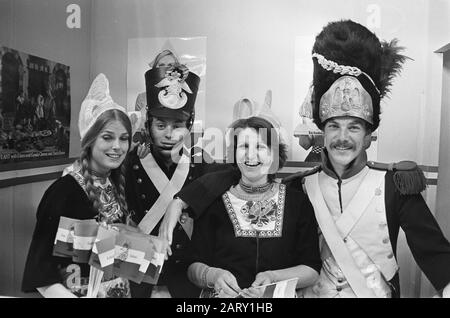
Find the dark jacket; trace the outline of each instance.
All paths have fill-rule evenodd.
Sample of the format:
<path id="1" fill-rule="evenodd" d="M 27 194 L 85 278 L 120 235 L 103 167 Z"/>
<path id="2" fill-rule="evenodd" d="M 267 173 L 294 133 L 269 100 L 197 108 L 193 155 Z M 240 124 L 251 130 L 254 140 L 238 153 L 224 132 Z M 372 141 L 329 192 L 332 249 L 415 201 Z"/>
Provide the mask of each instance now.
<path id="1" fill-rule="evenodd" d="M 172 246 L 172 256 L 165 262 L 160 276 L 158 281 L 158 285 L 166 285 L 173 298 L 198 297 L 200 293 L 200 289 L 188 281 L 186 272 L 187 268 L 185 261 L 189 239 L 182 226 L 178 224 L 174 231 Z M 126 181 L 126 198 L 129 210 L 133 213 L 133 220 L 138 224 L 145 215 L 146 211 L 150 209 L 159 197 L 159 192 L 154 185 L 145 171 L 135 150 L 129 154 L 126 163 L 127 168 Z M 210 158 L 206 159 L 207 154 L 199 148 L 195 148 L 190 152 L 191 160 L 189 172 L 185 184 L 189 184 L 200 176 L 210 171 L 225 170 L 229 169 L 229 165 L 209 163 L 213 161 Z M 143 298 L 148 298 L 151 294 L 153 286 L 145 283 L 137 284 L 131 282 L 131 291 L 132 297 Z M 156 163 L 170 180 L 176 169 L 176 163 L 168 167 L 155 156 Z M 161 219 L 152 231 L 151 235 L 158 235 Z M 201 153 L 202 157 L 198 158 Z"/>
<path id="2" fill-rule="evenodd" d="M 39 204 L 36 216 L 37 221 L 30 246 L 25 266 L 22 284 L 22 291 L 27 292 L 31 292 L 36 291 L 36 288 L 51 285 L 57 283 L 62 283 L 65 268 L 74 262 L 70 258 L 58 257 L 52 255 L 53 251 L 54 242 L 61 216 L 82 220 L 95 218 L 97 214 L 84 191 L 77 182 L 71 175 L 67 175 L 55 181 L 45 192 Z M 89 264 L 78 264 L 81 269 L 81 273 L 82 277 L 89 277 Z"/>

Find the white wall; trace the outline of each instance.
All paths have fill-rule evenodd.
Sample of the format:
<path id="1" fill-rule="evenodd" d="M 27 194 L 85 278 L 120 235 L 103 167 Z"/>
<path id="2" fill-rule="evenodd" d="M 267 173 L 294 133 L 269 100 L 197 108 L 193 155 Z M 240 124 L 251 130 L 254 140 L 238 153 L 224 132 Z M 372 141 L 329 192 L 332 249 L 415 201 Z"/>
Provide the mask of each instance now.
<path id="1" fill-rule="evenodd" d="M 81 103 L 89 87 L 90 47 L 90 0 L 69 1 L 63 0 L 0 0 L 0 45 L 8 47 L 70 66 L 71 102 L 71 134 L 69 156 L 73 157 L 78 155 L 80 151 L 80 145 L 77 125 L 78 115 Z M 0 188 L 0 254 L 3 258 L 0 262 L 0 295 L 26 296 L 20 293 L 20 288 L 25 260 L 34 227 L 36 210 L 41 197 L 52 181 L 45 181 L 4 188 Z M 66 7 L 72 3 L 77 3 L 81 9 L 81 29 L 68 29 L 66 23 L 67 16 Z M 34 171 L 38 173 L 40 169 L 32 169 Z"/>
<path id="2" fill-rule="evenodd" d="M 423 137 L 418 139 L 419 151 L 419 156 L 418 160 L 424 164 L 439 166 L 438 187 L 429 187 L 426 193 L 427 203 L 432 203 L 431 210 L 435 215 L 446 237 L 450 240 L 450 217 L 448 212 L 450 187 L 450 174 L 448 173 L 450 164 L 450 147 L 449 138 L 450 132 L 449 101 L 448 88 L 450 83 L 448 73 L 450 60 L 447 52 L 447 73 L 444 73 L 444 61 L 442 53 L 435 53 L 435 51 L 450 43 L 450 2 L 446 0 L 429 1 L 428 22 L 428 48 L 426 57 L 427 69 L 426 78 L 425 101 L 422 113 L 424 119 L 423 132 Z M 421 273 L 421 281 L 420 296 L 425 297 L 433 295 L 435 291 L 425 276 Z"/>
<path id="3" fill-rule="evenodd" d="M 120 103 L 126 103 L 127 38 L 144 37 L 174 37 L 207 36 L 207 64 L 209 77 L 206 86 L 206 127 L 212 126 L 224 129 L 231 120 L 233 103 L 241 97 L 248 96 L 262 101 L 266 89 L 273 89 L 273 102 L 272 106 L 288 131 L 293 131 L 296 118 L 292 118 L 292 109 L 298 109 L 301 101 L 294 100 L 294 72 L 295 36 L 315 36 L 328 21 L 344 18 L 350 18 L 363 24 L 370 20 L 372 13 L 367 11 L 370 5 L 376 4 L 380 10 L 380 26 L 374 30 L 380 38 L 388 40 L 398 36 L 400 44 L 408 48 L 404 53 L 415 60 L 406 63 L 403 73 L 395 83 L 391 96 L 385 102 L 378 147 L 379 161 L 395 161 L 407 158 L 413 160 L 418 160 L 418 140 L 423 119 L 421 115 L 421 96 L 426 93 L 428 59 L 429 55 L 428 22 L 429 1 L 423 0 L 372 1 L 350 0 L 333 1 L 269 0 L 215 0 L 155 1 L 133 0 L 128 1 L 112 0 L 95 0 L 93 8 L 96 16 L 93 22 L 91 77 L 103 71 L 111 78 L 112 92 Z M 291 147 L 294 151 L 299 149 L 295 139 Z M 435 143 L 431 152 L 437 154 L 438 144 Z M 305 79 L 303 86 L 307 86 L 311 79 Z"/>

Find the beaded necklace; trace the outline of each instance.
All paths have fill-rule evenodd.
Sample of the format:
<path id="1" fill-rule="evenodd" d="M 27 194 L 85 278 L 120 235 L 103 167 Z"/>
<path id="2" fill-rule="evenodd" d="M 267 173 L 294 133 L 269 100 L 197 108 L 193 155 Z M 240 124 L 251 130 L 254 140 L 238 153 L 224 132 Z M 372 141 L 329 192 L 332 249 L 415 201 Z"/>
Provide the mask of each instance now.
<path id="1" fill-rule="evenodd" d="M 239 182 L 239 184 L 242 189 L 243 190 L 248 193 L 263 193 L 267 191 L 272 185 L 272 183 L 268 182 L 262 185 L 256 186 L 249 185 L 243 182 L 242 179 Z"/>

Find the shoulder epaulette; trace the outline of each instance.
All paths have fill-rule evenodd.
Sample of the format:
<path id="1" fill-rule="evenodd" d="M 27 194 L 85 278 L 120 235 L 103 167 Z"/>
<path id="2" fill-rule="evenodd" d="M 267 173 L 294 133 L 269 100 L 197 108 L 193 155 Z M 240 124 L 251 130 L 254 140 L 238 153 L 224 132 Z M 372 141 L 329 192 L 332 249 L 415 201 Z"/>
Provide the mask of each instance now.
<path id="1" fill-rule="evenodd" d="M 421 192 L 426 189 L 426 179 L 422 170 L 418 166 L 415 162 L 411 161 L 402 161 L 395 163 L 388 163 L 390 164 L 376 162 L 372 161 L 368 161 L 367 166 L 372 169 L 390 171 L 394 172 L 393 176 L 393 180 L 396 187 L 401 194 L 417 194 Z"/>
<path id="2" fill-rule="evenodd" d="M 319 165 L 309 170 L 303 171 L 298 172 L 290 175 L 289 176 L 282 179 L 282 183 L 287 183 L 297 179 L 301 179 L 308 176 L 316 173 L 321 171 L 321 165 Z"/>

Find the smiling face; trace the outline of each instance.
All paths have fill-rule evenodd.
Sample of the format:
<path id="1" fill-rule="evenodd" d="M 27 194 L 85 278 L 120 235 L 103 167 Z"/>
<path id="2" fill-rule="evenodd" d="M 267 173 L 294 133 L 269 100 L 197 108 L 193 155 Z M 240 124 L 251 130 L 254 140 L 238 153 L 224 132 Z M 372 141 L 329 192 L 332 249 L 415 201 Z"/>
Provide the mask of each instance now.
<path id="1" fill-rule="evenodd" d="M 363 120 L 353 117 L 337 117 L 327 121 L 324 127 L 324 144 L 328 152 L 328 157 L 336 172 L 341 175 L 352 161 L 360 155 L 366 148 L 371 136 Z"/>
<path id="2" fill-rule="evenodd" d="M 236 151 L 236 162 L 242 175 L 242 181 L 249 185 L 255 186 L 267 183 L 269 171 L 273 161 L 273 157 L 271 149 L 267 145 L 255 129 L 248 127 L 240 130 L 237 136 Z"/>
<path id="3" fill-rule="evenodd" d="M 186 121 L 176 119 L 162 118 L 158 118 L 154 117 L 152 121 L 150 128 L 150 133 L 153 141 L 154 149 L 166 159 L 168 160 L 171 158 L 173 152 L 177 152 L 182 144 L 184 137 L 188 134 L 189 130 L 186 126 Z"/>
<path id="4" fill-rule="evenodd" d="M 104 127 L 96 139 L 92 147 L 91 158 L 91 168 L 96 171 L 102 174 L 107 174 L 112 169 L 118 168 L 124 160 L 129 148 L 129 139 L 130 137 L 126 129 L 121 122 L 117 120 L 113 120 Z"/>

